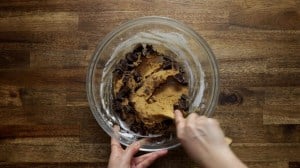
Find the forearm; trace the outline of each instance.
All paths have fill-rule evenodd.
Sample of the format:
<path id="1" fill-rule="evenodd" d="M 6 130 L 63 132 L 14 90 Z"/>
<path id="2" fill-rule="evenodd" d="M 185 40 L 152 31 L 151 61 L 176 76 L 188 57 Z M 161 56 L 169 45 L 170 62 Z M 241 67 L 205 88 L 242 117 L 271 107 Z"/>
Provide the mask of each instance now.
<path id="1" fill-rule="evenodd" d="M 231 150 L 230 148 L 229 148 L 225 150 L 215 151 L 218 153 L 211 153 L 209 157 L 204 160 L 201 161 L 201 162 L 205 167 L 210 168 L 221 168 L 219 167 L 226 168 L 247 168 L 247 166 L 241 161 L 239 159 Z"/>

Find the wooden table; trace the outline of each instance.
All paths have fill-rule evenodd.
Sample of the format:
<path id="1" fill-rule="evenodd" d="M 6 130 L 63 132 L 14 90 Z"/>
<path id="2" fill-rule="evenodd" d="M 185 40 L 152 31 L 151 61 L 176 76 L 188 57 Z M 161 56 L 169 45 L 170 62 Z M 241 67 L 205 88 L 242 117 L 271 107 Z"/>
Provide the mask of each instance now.
<path id="1" fill-rule="evenodd" d="M 300 66 L 300 0 L 283 0 L 275 1 L 249 0 L 173 1 L 131 1 L 51 0 L 40 1 L 34 0 L 16 0 L 4 1 L 0 1 L 0 167 L 106 167 L 110 151 L 109 138 L 97 124 L 89 109 L 85 90 L 87 65 L 97 45 L 107 33 L 120 24 L 134 18 L 151 15 L 167 16 L 182 21 L 199 33 L 210 45 L 219 63 L 221 87 L 220 101 L 215 114 L 226 134 L 233 139 L 232 149 L 249 167 L 274 168 L 291 168 L 300 167 Z M 152 167 L 199 167 L 189 159 L 181 148 L 176 148 L 166 157 L 156 162 Z"/>

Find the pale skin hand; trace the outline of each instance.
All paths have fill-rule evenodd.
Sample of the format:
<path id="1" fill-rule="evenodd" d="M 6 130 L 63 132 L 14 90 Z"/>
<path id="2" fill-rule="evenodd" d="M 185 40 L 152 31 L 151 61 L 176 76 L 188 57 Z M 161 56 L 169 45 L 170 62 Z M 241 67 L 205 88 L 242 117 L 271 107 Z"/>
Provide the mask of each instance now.
<path id="1" fill-rule="evenodd" d="M 111 152 L 109 160 L 108 168 L 144 168 L 148 167 L 157 159 L 167 154 L 168 150 L 162 150 L 150 153 L 145 154 L 137 157 L 133 157 L 139 150 L 143 141 L 139 141 L 135 142 L 129 146 L 124 150 L 120 144 L 117 139 L 113 138 L 111 140 Z"/>
<path id="2" fill-rule="evenodd" d="M 200 116 L 195 113 L 190 114 L 187 118 L 184 118 L 182 114 L 179 110 L 175 110 L 175 118 L 176 122 L 177 136 L 187 153 L 193 160 L 202 165 L 209 168 L 220 168 L 218 167 L 227 168 L 233 168 L 231 167 L 240 168 L 247 168 L 234 154 L 226 143 L 224 134 L 220 127 L 218 122 L 214 119 L 208 118 L 204 116 Z"/>

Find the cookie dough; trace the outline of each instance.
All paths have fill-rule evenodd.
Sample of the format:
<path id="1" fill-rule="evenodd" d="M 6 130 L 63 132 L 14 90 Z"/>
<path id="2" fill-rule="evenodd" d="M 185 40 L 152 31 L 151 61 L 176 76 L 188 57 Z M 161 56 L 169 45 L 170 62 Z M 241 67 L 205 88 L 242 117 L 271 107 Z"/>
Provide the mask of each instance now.
<path id="1" fill-rule="evenodd" d="M 188 84 L 186 75 L 181 65 L 170 57 L 154 50 L 151 45 L 146 45 L 138 44 L 133 51 L 126 54 L 124 59 L 121 59 L 114 71 L 114 76 L 113 91 L 114 95 L 113 108 L 116 113 L 119 114 L 120 118 L 130 125 L 132 130 L 143 134 L 152 133 L 156 133 L 168 128 L 173 122 L 174 117 L 173 110 L 178 109 L 188 112 Z"/>

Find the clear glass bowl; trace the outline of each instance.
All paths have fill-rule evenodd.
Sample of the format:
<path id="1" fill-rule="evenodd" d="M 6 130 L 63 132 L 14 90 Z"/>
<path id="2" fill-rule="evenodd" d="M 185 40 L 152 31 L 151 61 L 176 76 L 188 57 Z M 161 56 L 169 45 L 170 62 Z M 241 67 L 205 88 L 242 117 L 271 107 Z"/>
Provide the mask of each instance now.
<path id="1" fill-rule="evenodd" d="M 124 58 L 124 54 L 132 50 L 137 43 L 149 44 L 153 45 L 154 49 L 158 47 L 166 51 L 172 51 L 171 55 L 176 60 L 184 65 L 186 71 L 188 76 L 189 86 L 188 84 L 190 101 L 189 113 L 196 112 L 202 115 L 211 116 L 217 103 L 219 86 L 218 69 L 214 55 L 206 42 L 194 31 L 185 25 L 173 19 L 162 17 L 153 16 L 149 17 L 144 17 L 133 20 L 123 24 L 108 34 L 100 43 L 97 47 L 89 66 L 87 77 L 87 92 L 89 104 L 92 112 L 99 125 L 111 136 L 117 137 L 122 145 L 126 146 L 143 137 L 128 130 L 126 128 L 112 109 L 113 89 L 113 80 L 112 71 L 120 59 Z M 142 146 L 140 150 L 145 151 L 154 151 L 162 149 L 170 149 L 179 145 L 179 141 L 177 140 L 175 131 L 168 136 L 149 136 L 149 143 Z M 121 128 L 119 132 L 113 132 L 113 124 L 118 124 Z"/>

